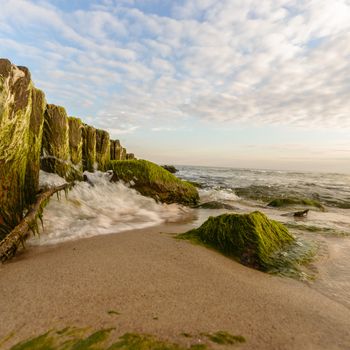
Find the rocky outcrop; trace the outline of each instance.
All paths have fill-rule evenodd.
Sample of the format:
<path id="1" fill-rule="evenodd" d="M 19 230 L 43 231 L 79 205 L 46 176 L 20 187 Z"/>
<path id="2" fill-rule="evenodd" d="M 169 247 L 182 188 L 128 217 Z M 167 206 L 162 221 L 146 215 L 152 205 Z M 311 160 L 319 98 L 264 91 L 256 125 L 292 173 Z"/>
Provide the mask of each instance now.
<path id="1" fill-rule="evenodd" d="M 28 68 L 13 65 L 7 59 L 0 59 L 0 239 L 22 219 L 23 211 L 32 200 L 37 188 L 39 172 L 37 155 L 29 154 L 29 152 L 40 148 L 41 144 L 40 136 L 42 128 L 44 96 L 42 92 L 34 88 Z"/>
<path id="2" fill-rule="evenodd" d="M 190 206 L 196 205 L 199 199 L 198 191 L 194 186 L 185 181 L 183 181 L 173 175 L 161 167 L 151 162 L 144 160 L 127 160 L 125 161 L 111 161 L 109 167 L 114 171 L 113 181 L 117 181 L 121 180 L 127 183 L 143 195 L 151 197 L 163 203 L 178 203 Z"/>
<path id="3" fill-rule="evenodd" d="M 96 159 L 98 170 L 105 171 L 107 170 L 108 164 L 110 160 L 110 137 L 108 132 L 103 130 L 97 129 L 96 132 Z"/>
<path id="4" fill-rule="evenodd" d="M 94 171 L 96 160 L 96 129 L 86 124 L 85 124 L 82 130 L 83 140 L 83 168 L 84 172 L 86 170 L 91 172 Z"/>
<path id="5" fill-rule="evenodd" d="M 258 269 L 265 270 L 274 265 L 274 259 L 273 254 L 281 249 L 286 245 L 294 242 L 294 237 L 290 234 L 285 226 L 278 222 L 270 219 L 261 212 L 256 211 L 249 214 L 225 214 L 215 217 L 211 217 L 199 227 L 179 236 L 181 238 L 193 240 L 215 248 L 226 255 L 238 258 L 241 263 Z"/>

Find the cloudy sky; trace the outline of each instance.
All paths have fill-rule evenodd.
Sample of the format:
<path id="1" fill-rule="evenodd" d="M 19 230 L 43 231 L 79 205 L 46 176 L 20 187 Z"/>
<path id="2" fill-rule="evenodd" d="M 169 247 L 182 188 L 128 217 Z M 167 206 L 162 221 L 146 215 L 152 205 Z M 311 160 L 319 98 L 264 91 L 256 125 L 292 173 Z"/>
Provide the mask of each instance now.
<path id="1" fill-rule="evenodd" d="M 118 138 L 139 157 L 166 163 L 320 171 L 350 172 L 350 0 L 77 0 L 0 0 L 0 56 L 8 58 L 15 64 L 30 67 L 35 85 L 45 91 L 48 102 L 65 106 L 68 114 L 78 116 L 92 125 L 109 130 L 111 137 Z"/>

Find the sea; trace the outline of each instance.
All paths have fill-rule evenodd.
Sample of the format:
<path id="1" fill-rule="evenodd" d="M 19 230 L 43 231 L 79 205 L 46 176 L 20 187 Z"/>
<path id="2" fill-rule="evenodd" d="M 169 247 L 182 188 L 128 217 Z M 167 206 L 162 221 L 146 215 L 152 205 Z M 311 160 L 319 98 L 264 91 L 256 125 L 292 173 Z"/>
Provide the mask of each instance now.
<path id="1" fill-rule="evenodd" d="M 231 209 L 203 209 L 189 208 L 174 204 L 169 205 L 157 203 L 152 199 L 142 196 L 126 183 L 110 183 L 111 174 L 101 172 L 85 173 L 89 182 L 78 182 L 65 197 L 62 193 L 60 198 L 52 198 L 44 212 L 44 224 L 40 235 L 30 239 L 30 245 L 54 245 L 67 241 L 81 239 L 97 235 L 116 234 L 133 229 L 140 229 L 167 223 L 190 222 L 193 228 L 201 225 L 209 216 L 218 215 L 226 212 L 237 213 L 247 213 L 258 210 L 262 212 L 272 219 L 284 223 L 301 244 L 313 246 L 314 254 L 305 271 L 305 277 L 301 283 L 305 283 L 350 309 L 350 174 L 304 172 L 193 166 L 177 166 L 178 171 L 175 176 L 194 183 L 198 186 L 201 204 L 214 201 L 231 206 Z M 318 206 L 310 206 L 303 204 L 293 204 L 288 206 L 276 207 L 269 205 L 273 200 L 282 199 L 313 200 Z M 65 182 L 63 178 L 40 171 L 40 186 L 60 185 Z M 294 212 L 310 209 L 306 217 L 295 217 Z"/>

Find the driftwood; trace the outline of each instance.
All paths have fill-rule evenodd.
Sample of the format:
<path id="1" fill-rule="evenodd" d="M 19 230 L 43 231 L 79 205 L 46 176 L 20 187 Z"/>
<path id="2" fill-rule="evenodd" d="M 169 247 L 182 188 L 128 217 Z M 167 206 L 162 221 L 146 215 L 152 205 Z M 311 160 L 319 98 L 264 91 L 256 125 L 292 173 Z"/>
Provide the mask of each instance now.
<path id="1" fill-rule="evenodd" d="M 24 247 L 24 242 L 30 235 L 30 230 L 34 234 L 38 232 L 38 218 L 42 223 L 42 214 L 43 210 L 49 199 L 53 194 L 58 193 L 62 190 L 66 191 L 73 185 L 69 184 L 66 184 L 53 188 L 48 189 L 41 193 L 37 196 L 36 201 L 29 209 L 26 215 L 21 221 L 0 243 L 0 259 L 2 263 L 14 257 L 19 247 L 22 246 Z"/>

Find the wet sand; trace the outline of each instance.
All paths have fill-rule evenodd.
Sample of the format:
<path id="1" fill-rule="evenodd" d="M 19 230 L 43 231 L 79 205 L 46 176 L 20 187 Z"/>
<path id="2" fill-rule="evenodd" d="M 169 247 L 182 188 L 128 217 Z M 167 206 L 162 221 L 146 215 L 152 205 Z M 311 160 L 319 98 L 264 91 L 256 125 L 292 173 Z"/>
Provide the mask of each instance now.
<path id="1" fill-rule="evenodd" d="M 148 333 L 180 343 L 186 341 L 180 334 L 184 332 L 193 334 L 223 330 L 246 337 L 246 344 L 234 345 L 235 349 L 350 349 L 350 310 L 342 305 L 300 282 L 265 274 L 246 267 L 211 250 L 183 241 L 175 240 L 170 233 L 186 231 L 186 225 L 167 224 L 163 226 L 126 232 L 113 235 L 99 236 L 49 247 L 31 247 L 14 260 L 0 267 L 0 338 L 12 332 L 14 336 L 6 344 L 5 349 L 20 340 L 43 333 L 50 329 L 59 329 L 69 326 L 99 328 L 106 327 L 115 327 L 117 333 L 123 334 L 127 332 Z M 109 310 L 119 311 L 120 315 L 108 314 Z"/>

